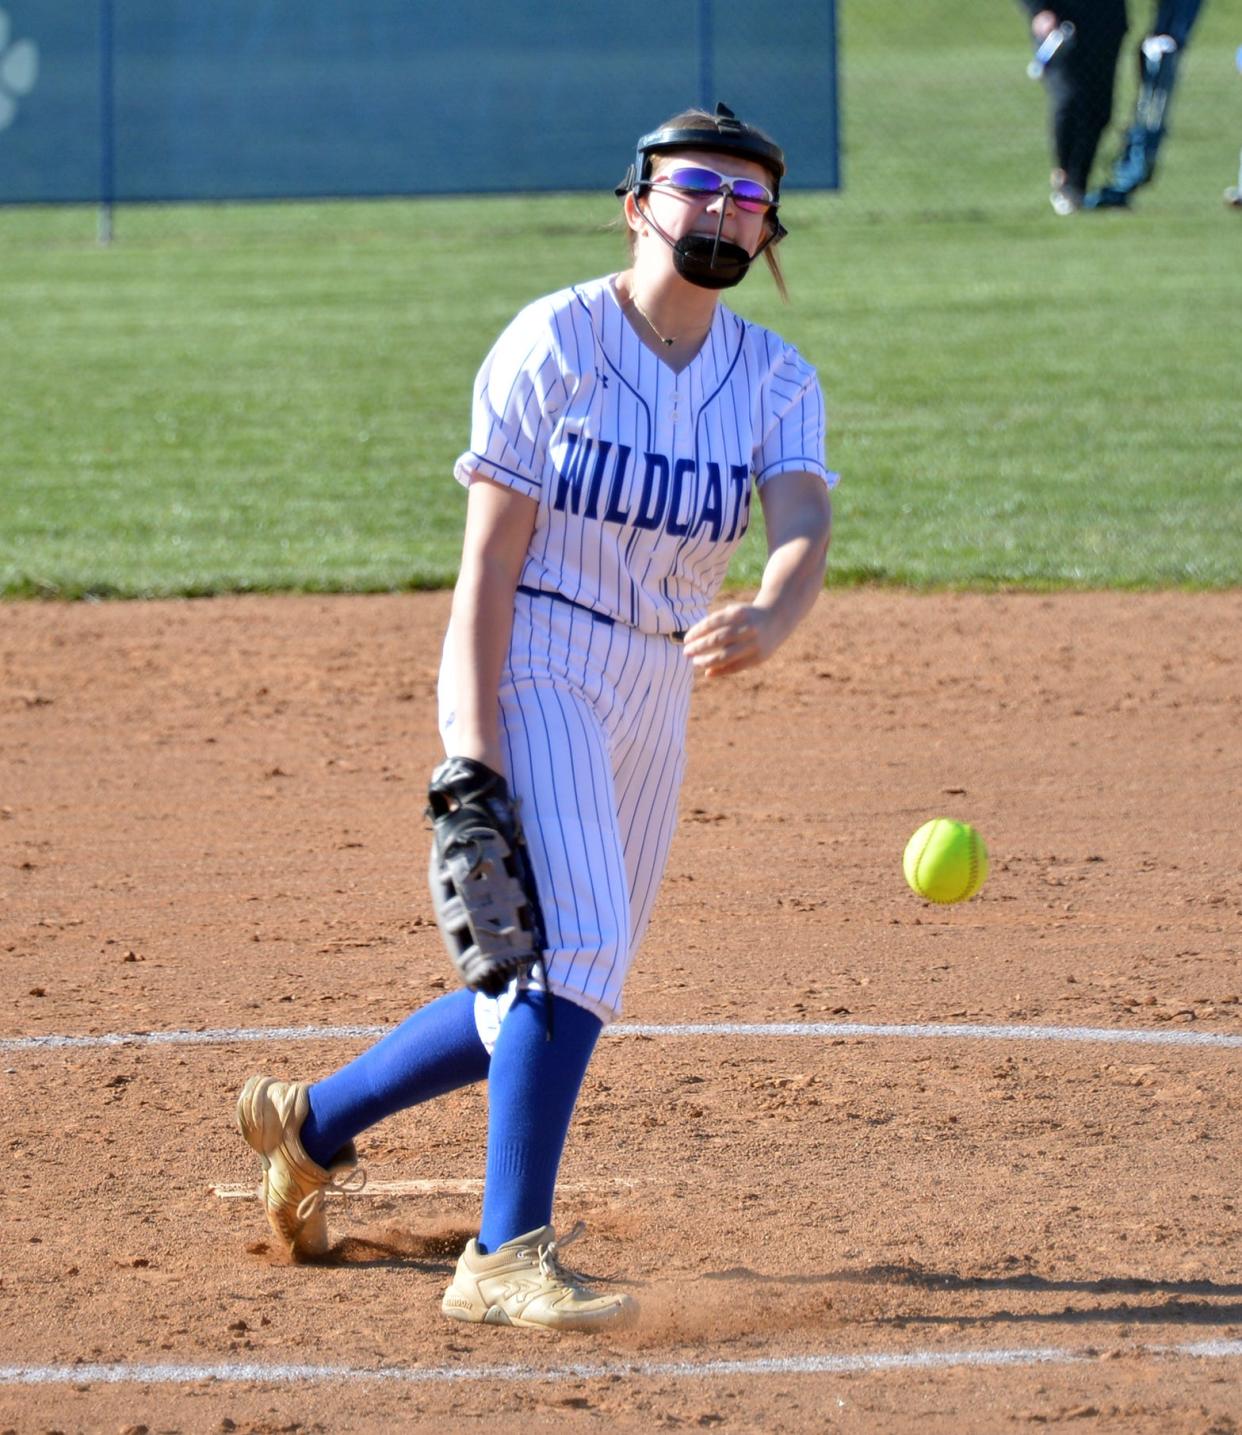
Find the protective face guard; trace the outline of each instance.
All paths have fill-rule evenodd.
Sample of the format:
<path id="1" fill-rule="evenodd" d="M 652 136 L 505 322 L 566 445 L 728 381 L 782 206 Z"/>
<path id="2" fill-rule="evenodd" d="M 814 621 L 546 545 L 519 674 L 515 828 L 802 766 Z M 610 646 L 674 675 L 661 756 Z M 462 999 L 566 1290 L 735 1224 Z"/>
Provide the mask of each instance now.
<path id="1" fill-rule="evenodd" d="M 675 242 L 651 220 L 658 233 L 673 250 L 677 270 L 690 282 L 706 288 L 729 288 L 741 281 L 754 258 L 788 234 L 777 218 L 780 180 L 786 169 L 783 152 L 776 144 L 740 120 L 721 102 L 716 107 L 717 126 L 667 126 L 639 138 L 635 159 L 615 193 L 620 198 L 633 191 L 637 195 L 650 188 L 653 158 L 659 154 L 677 151 L 709 151 L 756 161 L 772 172 L 775 201 L 769 211 L 770 231 L 753 256 L 740 246 L 723 241 L 724 205 L 716 236 L 687 236 Z"/>

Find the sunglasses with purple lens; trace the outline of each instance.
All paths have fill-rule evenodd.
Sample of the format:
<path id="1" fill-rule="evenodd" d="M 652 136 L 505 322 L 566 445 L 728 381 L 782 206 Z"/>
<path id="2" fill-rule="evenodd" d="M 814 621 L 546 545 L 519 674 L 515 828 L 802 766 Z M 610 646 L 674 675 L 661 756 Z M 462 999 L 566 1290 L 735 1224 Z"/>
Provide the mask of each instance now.
<path id="1" fill-rule="evenodd" d="M 774 193 L 763 184 L 750 178 L 726 175 L 704 166 L 677 165 L 657 176 L 650 183 L 657 184 L 663 183 L 688 194 L 704 197 L 727 193 L 738 208 L 746 212 L 763 213 L 776 203 Z"/>

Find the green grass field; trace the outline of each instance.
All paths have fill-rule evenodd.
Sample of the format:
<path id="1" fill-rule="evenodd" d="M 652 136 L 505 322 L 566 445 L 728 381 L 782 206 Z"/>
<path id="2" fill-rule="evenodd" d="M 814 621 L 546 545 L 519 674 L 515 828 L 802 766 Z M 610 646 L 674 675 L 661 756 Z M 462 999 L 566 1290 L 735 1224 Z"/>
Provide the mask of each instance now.
<path id="1" fill-rule="evenodd" d="M 841 471 L 831 581 L 970 586 L 1227 586 L 1242 583 L 1242 215 L 1221 205 L 1242 145 L 1242 81 L 1232 65 L 1239 34 L 1220 6 L 1208 6 L 1186 62 L 1161 173 L 1133 213 L 1055 217 L 1047 205 L 1043 94 L 1024 78 L 1023 21 L 1015 5 L 963 20 L 946 1 L 853 0 L 844 6 L 845 192 L 788 196 L 785 262 L 793 303 L 785 309 L 762 272 L 733 296 L 740 311 L 778 328 L 818 365 L 830 407 L 830 464 Z M 174 594 L 243 589 L 369 590 L 447 584 L 454 574 L 464 499 L 449 470 L 467 440 L 472 376 L 496 333 L 529 298 L 623 263 L 610 196 L 150 208 L 121 211 L 116 245 L 99 249 L 90 210 L 0 210 L 0 594 L 53 596 Z M 735 582 L 754 582 L 762 560 L 761 534 L 751 533 L 732 571 Z"/>

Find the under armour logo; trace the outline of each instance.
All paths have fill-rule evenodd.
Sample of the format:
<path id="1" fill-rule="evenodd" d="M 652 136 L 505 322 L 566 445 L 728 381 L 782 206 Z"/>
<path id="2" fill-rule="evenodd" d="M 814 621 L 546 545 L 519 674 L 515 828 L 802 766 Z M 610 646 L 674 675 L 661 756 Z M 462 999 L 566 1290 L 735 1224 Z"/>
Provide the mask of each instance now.
<path id="1" fill-rule="evenodd" d="M 606 389 L 609 383 L 609 379 L 608 375 L 604 373 L 596 366 L 595 373 L 602 387 Z"/>

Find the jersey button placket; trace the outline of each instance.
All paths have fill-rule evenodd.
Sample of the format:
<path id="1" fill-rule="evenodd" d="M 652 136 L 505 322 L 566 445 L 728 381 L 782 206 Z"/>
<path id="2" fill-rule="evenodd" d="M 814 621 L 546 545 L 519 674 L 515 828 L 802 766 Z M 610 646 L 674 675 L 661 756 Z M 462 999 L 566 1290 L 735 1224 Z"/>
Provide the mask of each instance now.
<path id="1" fill-rule="evenodd" d="M 685 401 L 682 391 L 682 376 L 678 375 L 675 380 L 669 396 L 668 411 L 669 422 L 676 427 L 683 419 L 685 407 Z"/>

